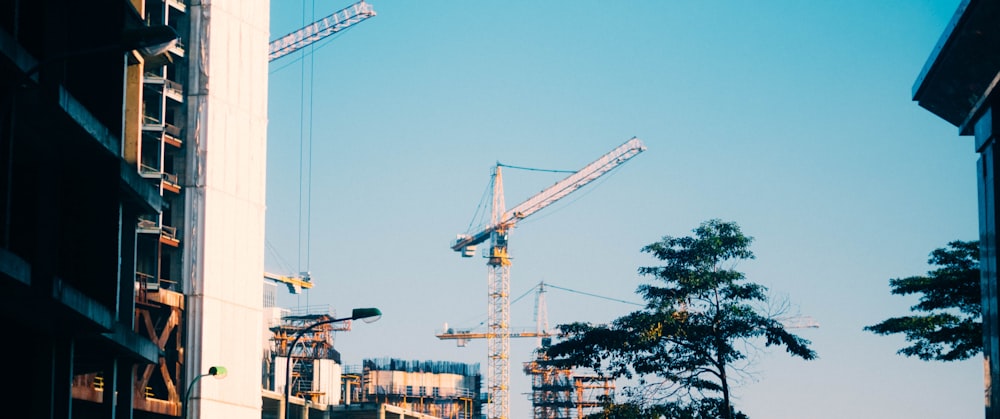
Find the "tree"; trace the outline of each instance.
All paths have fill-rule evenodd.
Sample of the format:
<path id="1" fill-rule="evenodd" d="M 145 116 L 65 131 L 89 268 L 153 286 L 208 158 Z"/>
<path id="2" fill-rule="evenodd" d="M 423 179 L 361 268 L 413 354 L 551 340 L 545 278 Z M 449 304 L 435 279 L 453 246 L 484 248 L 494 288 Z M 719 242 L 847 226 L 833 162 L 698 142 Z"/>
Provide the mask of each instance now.
<path id="1" fill-rule="evenodd" d="M 928 263 L 939 268 L 927 272 L 927 276 L 913 276 L 905 278 L 890 279 L 891 294 L 900 295 L 920 295 L 918 303 L 910 308 L 912 312 L 925 313 L 891 318 L 874 325 L 866 326 L 864 330 L 883 335 L 902 333 L 912 344 L 897 351 L 901 355 L 917 357 L 922 360 L 952 361 L 968 359 L 981 353 L 983 349 L 983 335 L 978 241 L 952 241 L 944 248 L 935 249 L 930 255 Z"/>
<path id="2" fill-rule="evenodd" d="M 653 278 L 654 282 L 640 285 L 637 290 L 646 303 L 645 307 L 604 325 L 573 323 L 559 326 L 560 341 L 546 349 L 546 354 L 559 367 L 585 367 L 615 378 L 637 378 L 639 384 L 626 389 L 628 403 L 608 405 L 599 417 L 746 418 L 732 407 L 731 398 L 733 375 L 747 359 L 753 343 L 762 340 L 766 346 L 782 346 L 792 355 L 808 360 L 816 358 L 807 341 L 786 331 L 782 323 L 763 309 L 768 300 L 766 287 L 745 281 L 744 274 L 734 269 L 739 261 L 755 258 L 749 247 L 753 238 L 743 235 L 737 223 L 716 220 L 705 221 L 687 237 L 664 236 L 661 241 L 642 247 L 642 252 L 651 254 L 665 265 L 638 268 L 639 275 Z"/>

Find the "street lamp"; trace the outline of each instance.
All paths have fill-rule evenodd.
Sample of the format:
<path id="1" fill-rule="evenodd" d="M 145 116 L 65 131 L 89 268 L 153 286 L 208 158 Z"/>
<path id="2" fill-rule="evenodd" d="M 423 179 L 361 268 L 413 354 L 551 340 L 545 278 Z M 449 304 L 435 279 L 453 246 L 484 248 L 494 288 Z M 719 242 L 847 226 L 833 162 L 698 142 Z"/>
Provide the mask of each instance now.
<path id="1" fill-rule="evenodd" d="M 228 372 L 226 368 L 222 366 L 211 366 L 208 373 L 199 375 L 194 378 L 189 385 L 182 403 L 183 414 L 182 417 L 187 419 L 188 405 L 188 401 L 192 390 L 197 382 L 202 378 L 206 376 L 214 376 L 218 379 L 225 378 Z"/>
<path id="2" fill-rule="evenodd" d="M 377 308 L 354 308 L 350 317 L 322 320 L 311 324 L 298 331 L 288 348 L 286 360 L 286 379 L 284 385 L 285 389 L 284 394 L 283 408 L 284 419 L 288 419 L 290 403 L 289 402 L 291 390 L 290 386 L 291 376 L 291 359 L 292 351 L 295 346 L 304 333 L 322 325 L 352 320 L 362 320 L 367 323 L 375 322 L 381 318 L 381 311 Z"/>

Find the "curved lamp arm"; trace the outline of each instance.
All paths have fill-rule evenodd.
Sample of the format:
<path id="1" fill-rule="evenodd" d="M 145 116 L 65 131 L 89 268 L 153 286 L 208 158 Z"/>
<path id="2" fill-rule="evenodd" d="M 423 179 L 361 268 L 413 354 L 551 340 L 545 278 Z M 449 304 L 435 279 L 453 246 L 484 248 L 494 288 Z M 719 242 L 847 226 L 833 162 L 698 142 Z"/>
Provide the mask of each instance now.
<path id="1" fill-rule="evenodd" d="M 377 308 L 356 308 L 352 310 L 352 316 L 343 318 L 327 319 L 315 322 L 298 331 L 288 348 L 288 352 L 286 358 L 285 381 L 284 386 L 285 388 L 283 405 L 284 419 L 288 419 L 289 401 L 291 394 L 291 365 L 292 351 L 304 333 L 318 326 L 328 324 L 351 320 L 362 320 L 367 323 L 371 323 L 381 318 L 382 312 Z"/>
<path id="2" fill-rule="evenodd" d="M 226 378 L 228 371 L 224 366 L 211 366 L 208 373 L 199 375 L 194 378 L 189 385 L 182 403 L 183 418 L 187 418 L 188 403 L 192 390 L 197 382 L 202 378 L 208 376 L 214 376 L 218 379 Z"/>

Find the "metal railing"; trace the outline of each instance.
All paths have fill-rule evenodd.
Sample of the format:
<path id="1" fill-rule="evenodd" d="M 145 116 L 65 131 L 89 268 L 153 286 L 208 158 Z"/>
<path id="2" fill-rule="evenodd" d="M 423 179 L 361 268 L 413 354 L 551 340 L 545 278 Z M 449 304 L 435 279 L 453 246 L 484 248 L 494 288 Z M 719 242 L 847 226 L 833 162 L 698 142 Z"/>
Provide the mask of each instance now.
<path id="1" fill-rule="evenodd" d="M 137 228 L 141 230 L 159 230 L 158 222 L 155 220 L 140 218 L 137 224 Z"/>
<path id="2" fill-rule="evenodd" d="M 468 399 L 473 400 L 480 395 L 473 390 L 462 388 L 446 388 L 438 387 L 438 393 L 433 395 L 433 386 L 430 394 L 419 394 L 419 387 L 408 386 L 399 384 L 389 384 L 385 385 L 372 385 L 370 395 L 420 397 L 428 397 L 438 399 Z"/>
<path id="3" fill-rule="evenodd" d="M 160 227 L 162 236 L 173 240 L 177 240 L 177 232 L 175 227 L 163 225 Z"/>
<path id="4" fill-rule="evenodd" d="M 139 165 L 139 171 L 141 175 L 144 175 L 144 177 L 148 177 L 151 175 L 155 176 L 159 176 L 161 172 L 160 170 L 154 167 L 141 163 Z"/>
<path id="5" fill-rule="evenodd" d="M 164 93 L 172 93 L 177 95 L 182 98 L 184 93 L 184 86 L 180 83 L 168 79 L 164 79 Z"/>
<path id="6" fill-rule="evenodd" d="M 165 122 L 164 127 L 164 133 L 179 140 L 181 135 L 181 129 L 174 125 Z"/>
<path id="7" fill-rule="evenodd" d="M 161 120 L 156 116 L 145 114 L 144 113 L 143 118 L 144 128 L 148 128 L 146 126 L 154 125 L 157 126 L 161 125 Z"/>
<path id="8" fill-rule="evenodd" d="M 176 174 L 166 173 L 162 173 L 162 180 L 175 186 L 179 186 L 178 176 Z"/>

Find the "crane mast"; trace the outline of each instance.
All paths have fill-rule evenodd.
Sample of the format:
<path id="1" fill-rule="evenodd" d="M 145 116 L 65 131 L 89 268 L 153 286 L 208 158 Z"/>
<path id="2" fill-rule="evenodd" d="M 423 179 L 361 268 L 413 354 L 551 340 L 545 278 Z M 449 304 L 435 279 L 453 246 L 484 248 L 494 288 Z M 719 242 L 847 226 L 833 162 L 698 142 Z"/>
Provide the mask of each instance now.
<path id="1" fill-rule="evenodd" d="M 647 148 L 638 138 L 634 137 L 583 168 L 526 200 L 509 211 L 505 210 L 501 164 L 496 164 L 493 173 L 493 199 L 490 225 L 475 234 L 459 235 L 451 250 L 460 252 L 463 257 L 474 256 L 476 245 L 490 239 L 490 246 L 487 253 L 488 279 L 488 298 L 489 302 L 487 340 L 488 344 L 488 389 L 490 397 L 487 415 L 489 419 L 509 419 L 509 382 L 510 316 L 509 312 L 510 274 L 510 260 L 507 249 L 510 230 L 514 228 L 517 222 L 535 213 L 611 171 Z"/>
<path id="2" fill-rule="evenodd" d="M 338 11 L 296 31 L 275 40 L 269 44 L 269 62 L 294 52 L 329 36 L 342 31 L 360 22 L 376 15 L 371 5 L 363 0 Z"/>

